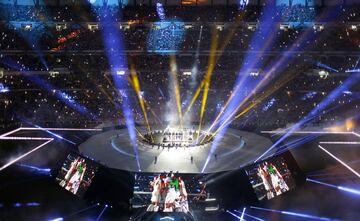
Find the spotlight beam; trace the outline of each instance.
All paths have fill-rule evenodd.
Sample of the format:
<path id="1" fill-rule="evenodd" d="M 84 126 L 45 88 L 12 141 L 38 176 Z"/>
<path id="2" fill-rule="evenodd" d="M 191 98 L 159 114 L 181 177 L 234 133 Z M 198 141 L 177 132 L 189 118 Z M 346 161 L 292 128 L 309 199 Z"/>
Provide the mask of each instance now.
<path id="1" fill-rule="evenodd" d="M 144 97 L 141 96 L 140 91 L 142 90 L 139 90 L 139 95 L 137 93 L 138 98 L 140 94 L 140 96 L 142 99 L 144 103 L 145 107 L 144 109 L 146 110 L 146 108 L 150 110 L 151 114 L 155 117 L 153 118 L 157 118 L 155 119 L 158 120 L 159 123 L 162 124 L 161 120 L 154 112 L 151 108 L 149 104 L 147 102 Z M 134 87 L 134 83 L 132 79 L 133 78 L 129 78 L 129 82 L 134 89 L 135 89 Z"/>
<path id="2" fill-rule="evenodd" d="M 228 210 L 226 212 L 230 214 L 238 219 L 240 220 L 238 221 L 246 221 L 246 220 L 242 218 L 234 213 L 233 213 Z"/>
<path id="3" fill-rule="evenodd" d="M 144 118 L 147 125 L 147 128 L 150 133 L 151 131 L 151 129 L 148 118 L 145 106 L 145 103 L 143 98 L 141 94 L 141 88 L 139 79 L 135 69 L 135 66 L 131 61 L 130 65 L 130 69 L 131 77 L 134 89 L 136 93 L 139 100 L 140 106 L 143 113 Z"/>
<path id="4" fill-rule="evenodd" d="M 297 74 L 291 74 L 293 75 L 285 76 L 278 84 L 278 85 L 273 87 L 266 91 L 259 97 L 255 98 L 255 101 L 251 103 L 241 112 L 234 117 L 234 116 L 244 103 L 250 99 L 250 98 L 255 92 L 254 90 L 258 90 L 255 88 L 236 108 L 229 116 L 212 135 L 209 139 L 211 139 L 217 135 L 221 130 L 225 128 L 234 121 L 247 113 L 253 108 L 267 98 L 272 94 L 278 90 L 287 83 L 293 79 L 296 75 Z M 262 84 L 263 83 L 261 83 L 257 85 L 257 87 Z"/>
<path id="5" fill-rule="evenodd" d="M 352 168 L 347 164 L 340 159 L 338 158 L 323 147 L 322 146 L 318 144 L 318 147 L 321 149 L 330 156 L 334 159 L 340 163 L 354 174 L 358 177 L 360 178 L 360 174 Z"/>
<path id="6" fill-rule="evenodd" d="M 56 88 L 51 84 L 41 78 L 37 76 L 22 70 L 23 65 L 15 62 L 13 60 L 6 57 L 6 58 L 1 59 L 0 61 L 7 66 L 12 69 L 14 69 L 20 73 L 31 81 L 36 84 L 44 90 L 48 91 L 60 100 L 66 105 L 70 107 L 78 112 L 82 114 L 89 114 L 91 119 L 96 119 L 96 116 L 86 108 L 86 107 L 79 103 L 73 98 L 69 95 L 62 91 Z"/>
<path id="7" fill-rule="evenodd" d="M 343 132 L 327 131 L 293 131 L 292 134 L 353 134 L 353 132 Z M 284 134 L 288 133 L 288 129 L 284 129 L 286 130 L 278 131 L 261 131 L 261 133 L 268 134 Z"/>
<path id="8" fill-rule="evenodd" d="M 201 128 L 207 102 L 208 94 L 210 86 L 211 81 L 211 77 L 213 73 L 213 71 L 215 67 L 216 61 L 215 62 L 216 57 L 215 52 L 217 48 L 218 44 L 218 37 L 219 37 L 217 32 L 214 28 L 212 35 L 211 43 L 210 54 L 208 61 L 208 67 L 204 80 L 205 80 L 204 85 L 204 89 L 200 114 L 200 118 L 197 136 L 197 141 L 198 139 L 200 134 Z"/>
<path id="9" fill-rule="evenodd" d="M 199 95 L 204 86 L 204 85 L 205 84 L 203 80 L 200 85 L 196 90 L 195 93 L 184 114 L 184 116 L 190 111 L 192 107 Z"/>
<path id="10" fill-rule="evenodd" d="M 7 136 L 10 135 L 19 131 L 24 130 L 44 130 L 42 129 L 57 131 L 57 130 L 66 131 L 102 131 L 102 129 L 98 129 L 80 128 L 49 128 L 29 127 L 20 127 L 16 129 L 6 133 L 0 135 L 0 140 L 46 140 L 45 142 L 35 147 L 31 150 L 12 160 L 7 163 L 0 168 L 0 172 L 1 171 L 5 169 L 15 163 L 48 144 L 54 140 L 54 138 L 42 137 L 11 137 Z"/>
<path id="11" fill-rule="evenodd" d="M 275 36 L 272 28 L 275 24 L 274 22 L 270 23 L 267 27 L 263 26 L 267 24 L 273 19 L 271 18 L 274 13 L 272 6 L 268 6 L 264 11 L 265 11 L 261 17 L 259 22 L 261 26 L 254 34 L 251 41 L 252 41 L 251 45 L 253 45 L 257 48 L 251 51 L 258 51 L 261 53 L 256 53 L 255 59 L 252 53 L 247 53 L 244 61 L 238 75 L 234 88 L 233 92 L 227 100 L 224 106 L 211 125 L 208 131 L 209 133 L 213 127 L 216 126 L 217 122 L 224 113 L 227 113 L 226 109 L 227 109 L 229 105 L 232 106 L 236 105 L 237 100 L 241 99 L 238 93 L 242 86 L 246 80 L 246 76 L 241 76 L 240 73 L 246 73 L 256 65 L 261 66 L 263 61 L 259 60 L 259 59 L 265 50 L 270 47 L 273 41 Z M 266 36 L 266 43 L 263 42 L 263 37 Z M 232 99 L 237 98 L 236 101 Z"/>
<path id="12" fill-rule="evenodd" d="M 325 217 L 321 217 L 307 214 L 299 213 L 288 211 L 277 210 L 265 208 L 258 207 L 252 206 L 249 207 L 252 209 L 258 210 L 271 212 L 294 216 L 303 218 L 316 220 L 329 221 L 341 221 L 338 219 L 334 219 Z"/>
<path id="13" fill-rule="evenodd" d="M 267 69 L 270 74 L 276 70 L 276 72 L 280 72 L 279 70 L 283 68 L 287 62 L 289 64 L 289 60 L 293 57 L 286 53 L 274 64 L 270 65 L 269 65 Z M 307 40 L 313 39 L 315 36 L 311 30 L 307 30 L 294 44 L 293 43 L 289 51 L 293 51 L 300 47 L 304 47 L 305 44 Z M 230 108 L 230 113 L 235 109 L 231 108 L 242 98 L 237 96 L 235 100 L 231 96 L 232 101 L 231 102 Z M 235 92 L 237 88 L 241 88 L 240 86 L 245 82 L 245 78 L 241 78 L 236 81 L 238 82 L 235 87 Z M 271 9 L 265 11 L 267 12 L 263 15 L 267 14 L 269 16 L 273 16 L 273 13 L 267 13 L 272 10 Z M 329 17 L 330 13 L 326 12 L 320 17 Z M 263 154 L 267 154 L 270 150 L 274 148 L 275 144 L 267 151 Z M 254 59 L 249 61 L 249 63 L 253 62 Z M 229 112 L 224 112 L 228 115 Z M 239 117 L 243 114 L 241 114 L 236 117 Z M 266 22 L 267 18 L 263 20 Z M 261 49 L 265 51 L 266 48 Z M 259 156 L 263 158 L 263 155 Z M 208 161 L 208 159 L 205 164 L 206 165 Z M 273 30 L 269 30 L 267 31 L 271 31 Z M 204 166 L 203 171 L 205 167 L 206 166 Z M 258 159 L 254 160 L 257 161 Z M 261 44 L 261 42 L 258 43 Z M 248 69 L 243 69 L 246 70 Z M 208 158 L 209 160 L 209 155 Z"/>
<path id="14" fill-rule="evenodd" d="M 319 144 L 323 144 L 338 145 L 336 144 L 345 145 L 359 145 L 360 143 L 360 142 L 348 142 L 344 141 L 346 142 L 338 141 L 333 141 L 335 142 L 327 141 L 321 141 L 323 142 L 319 142 Z"/>
<path id="15" fill-rule="evenodd" d="M 331 93 L 325 98 L 313 109 L 304 117 L 300 120 L 293 126 L 291 128 L 288 132 L 279 139 L 270 147 L 253 162 L 255 162 L 261 159 L 262 158 L 272 150 L 280 143 L 284 140 L 289 136 L 295 131 L 299 129 L 303 126 L 310 122 L 315 116 L 320 115 L 323 110 L 342 94 L 342 92 L 346 90 L 360 80 L 360 77 L 356 75 L 352 75 L 344 81 L 340 86 L 331 91 Z"/>
<path id="16" fill-rule="evenodd" d="M 21 127 L 19 128 L 18 128 L 12 131 L 5 133 L 1 135 L 0 136 L 0 137 L 4 137 L 12 134 L 17 132 L 18 131 L 22 129 Z"/>
<path id="17" fill-rule="evenodd" d="M 171 55 L 170 58 L 170 72 L 172 77 L 172 81 L 175 92 L 175 96 L 177 108 L 179 121 L 180 122 L 180 126 L 182 129 L 183 122 L 182 117 L 182 113 L 181 98 L 180 89 L 178 80 L 177 75 L 177 71 L 176 60 L 175 55 Z"/>
<path id="18" fill-rule="evenodd" d="M 237 28 L 241 23 L 242 18 L 244 17 L 245 13 L 242 11 L 239 16 L 237 16 L 236 20 L 233 24 L 233 26 L 230 30 L 225 39 L 223 42 L 224 42 L 220 48 L 217 52 L 215 64 L 216 64 L 218 60 L 219 60 L 227 46 L 231 40 L 235 33 Z M 197 89 L 184 115 L 189 111 L 198 97 L 205 84 L 205 79 L 203 79 Z"/>
<path id="19" fill-rule="evenodd" d="M 82 209 L 72 213 L 71 214 L 64 217 L 65 218 L 71 217 L 72 216 L 77 215 L 93 208 L 97 207 L 98 205 L 99 204 L 95 204 L 93 205 L 92 205 L 88 207 Z"/>
<path id="20" fill-rule="evenodd" d="M 99 221 L 102 217 L 104 213 L 108 206 L 106 204 L 96 219 L 96 221 Z"/>
<path id="21" fill-rule="evenodd" d="M 49 138 L 37 137 L 11 137 L 7 136 L 9 137 L 0 137 L 0 140 L 49 140 Z"/>
<path id="22" fill-rule="evenodd" d="M 54 140 L 54 138 L 48 138 L 49 140 L 40 145 L 37 146 L 31 150 L 20 156 L 12 160 L 1 167 L 0 170 L 1 171 L 15 163 L 29 155 L 34 152 L 40 149 L 41 148 Z"/>
<path id="23" fill-rule="evenodd" d="M 360 134 L 356 133 L 357 132 L 352 132 L 355 136 L 360 137 Z"/>
<path id="24" fill-rule="evenodd" d="M 246 213 L 244 213 L 244 216 L 246 216 L 259 221 L 267 221 L 258 217 L 256 217 Z M 240 214 L 241 214 L 243 213 L 237 210 L 233 210 L 236 212 Z"/>
<path id="25" fill-rule="evenodd" d="M 116 26 L 112 17 L 110 16 L 103 16 L 110 13 L 108 7 L 102 7 L 101 10 L 93 10 L 97 15 L 103 18 L 100 22 L 102 26 L 102 32 L 101 30 L 105 50 L 108 60 L 114 85 L 114 89 L 124 92 L 121 97 L 122 98 L 121 102 L 122 112 L 125 118 L 125 122 L 132 145 L 132 147 L 136 157 L 136 162 L 139 172 L 141 169 L 139 155 L 136 138 L 136 132 L 134 119 L 133 112 L 131 106 L 131 101 L 127 95 L 126 92 L 128 88 L 127 79 L 125 76 L 120 76 L 116 73 L 120 70 L 124 71 L 128 69 L 128 63 L 127 58 L 124 52 L 125 47 L 121 30 Z"/>
<path id="26" fill-rule="evenodd" d="M 337 189 L 347 192 L 358 195 L 360 195 L 360 190 L 350 188 L 341 186 L 338 186 L 331 184 L 323 182 L 316 180 L 312 180 L 314 179 L 307 178 L 306 181 L 322 185 Z"/>

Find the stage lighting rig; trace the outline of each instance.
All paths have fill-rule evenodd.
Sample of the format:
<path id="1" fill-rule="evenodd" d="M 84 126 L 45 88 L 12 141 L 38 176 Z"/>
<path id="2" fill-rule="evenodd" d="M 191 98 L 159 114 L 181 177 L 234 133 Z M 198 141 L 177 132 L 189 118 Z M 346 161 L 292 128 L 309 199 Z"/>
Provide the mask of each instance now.
<path id="1" fill-rule="evenodd" d="M 324 70 L 319 70 L 319 72 L 318 73 L 320 78 L 325 79 L 329 76 L 329 72 Z"/>
<path id="2" fill-rule="evenodd" d="M 313 29 L 315 30 L 313 31 L 318 31 L 319 32 L 323 31 L 325 27 L 324 26 L 323 24 L 314 24 Z"/>
<path id="3" fill-rule="evenodd" d="M 255 23 L 248 23 L 247 28 L 248 30 L 255 31 L 257 27 L 257 24 Z"/>
<path id="4" fill-rule="evenodd" d="M 120 25 L 120 30 L 129 30 L 130 29 L 130 25 Z"/>
<path id="5" fill-rule="evenodd" d="M 223 31 L 224 29 L 224 25 L 216 25 L 216 29 L 220 31 Z"/>
<path id="6" fill-rule="evenodd" d="M 290 24 L 280 24 L 280 30 L 287 31 L 290 29 L 291 29 L 291 28 Z"/>
<path id="7" fill-rule="evenodd" d="M 116 75 L 118 76 L 122 76 L 126 75 L 127 72 L 125 71 L 127 70 L 121 69 L 117 70 L 116 71 Z"/>
<path id="8" fill-rule="evenodd" d="M 358 26 L 360 26 L 360 25 L 352 25 L 350 26 L 351 30 L 356 31 L 358 30 Z"/>
<path id="9" fill-rule="evenodd" d="M 191 76 L 192 74 L 192 72 L 190 71 L 183 71 L 183 75 L 186 76 Z"/>
<path id="10" fill-rule="evenodd" d="M 99 30 L 99 25 L 95 23 L 91 23 L 93 24 L 88 24 L 88 28 L 90 31 L 94 31 Z"/>
<path id="11" fill-rule="evenodd" d="M 55 25 L 56 30 L 59 31 L 59 32 L 67 29 L 67 27 L 66 23 L 59 23 Z"/>
<path id="12" fill-rule="evenodd" d="M 32 24 L 30 23 L 26 24 L 28 23 L 25 24 L 25 23 L 21 25 L 22 29 L 26 31 L 31 31 L 32 29 Z"/>

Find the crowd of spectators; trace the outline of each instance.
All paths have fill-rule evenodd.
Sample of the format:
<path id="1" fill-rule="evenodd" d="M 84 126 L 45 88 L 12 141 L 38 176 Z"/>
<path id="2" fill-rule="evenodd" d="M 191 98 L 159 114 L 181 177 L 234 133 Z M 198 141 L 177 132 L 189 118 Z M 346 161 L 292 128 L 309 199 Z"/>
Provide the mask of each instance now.
<path id="1" fill-rule="evenodd" d="M 68 5 L 59 7 L 42 5 L 38 6 L 5 4 L 0 3 L 0 10 L 2 13 L 0 16 L 1 20 L 6 21 L 61 22 L 91 22 L 101 21 L 108 19 L 118 22 L 122 22 L 139 20 L 143 21 L 152 22 L 159 20 L 155 7 L 146 5 L 133 7 L 120 7 L 115 5 L 103 6 L 79 5 Z M 198 6 L 194 7 L 184 6 L 169 6 L 165 7 L 165 13 L 167 17 L 180 19 L 186 22 L 192 22 L 196 21 L 201 22 L 226 22 L 236 21 L 240 16 L 243 21 L 252 22 L 258 22 L 266 10 L 272 10 L 274 19 L 279 22 L 311 22 L 317 19 L 323 19 L 315 16 L 327 11 L 328 7 L 310 7 L 301 5 L 285 6 L 287 5 L 273 6 L 248 6 L 243 10 L 236 6 L 223 6 L 219 5 L 215 7 L 211 6 Z M 344 6 L 338 5 L 339 10 L 343 19 L 347 21 L 359 21 L 358 6 Z"/>
<path id="2" fill-rule="evenodd" d="M 204 78 L 209 67 L 213 34 L 217 35 L 218 47 L 209 92 L 204 119 L 205 122 L 212 122 L 230 97 L 239 78 L 245 78 L 246 82 L 259 81 L 272 67 L 276 67 L 276 76 L 255 94 L 245 105 L 256 104 L 247 114 L 232 123 L 234 127 L 259 129 L 284 127 L 301 119 L 351 75 L 345 71 L 358 68 L 359 32 L 345 22 L 357 20 L 357 11 L 350 9 L 342 9 L 341 21 L 336 24 L 325 24 L 324 30 L 319 31 L 312 28 L 295 28 L 287 30 L 280 30 L 277 23 L 271 24 L 277 29 L 271 31 L 271 36 L 265 36 L 266 28 L 258 23 L 255 31 L 248 27 L 248 23 L 226 24 L 236 20 L 239 13 L 237 9 L 225 10 L 221 8 L 204 10 L 204 14 L 196 11 L 200 8 L 193 7 L 180 10 L 173 8 L 166 9 L 168 14 L 186 21 L 195 21 L 185 29 L 184 39 L 175 56 L 182 106 L 185 112 L 197 87 Z M 119 89 L 115 86 L 113 77 L 104 47 L 102 30 L 89 30 L 87 26 L 78 22 L 85 17 L 86 21 L 98 21 L 101 8 L 93 9 L 84 14 L 72 13 L 75 8 L 51 8 L 23 6 L 3 12 L 0 37 L 0 82 L 9 88 L 9 92 L 0 93 L 0 124 L 3 129 L 26 119 L 31 122 L 46 126 L 94 126 L 107 122 L 124 121 L 121 105 L 124 94 L 129 98 L 136 123 L 144 124 L 144 116 L 139 105 L 138 96 L 132 88 L 132 83 L 129 79 L 125 89 Z M 170 56 L 147 51 L 149 34 L 152 28 L 149 22 L 158 20 L 155 9 L 138 10 L 132 15 L 132 8 L 125 9 L 111 8 L 110 13 L 117 21 L 140 22 L 122 29 L 127 60 L 134 65 L 140 80 L 142 95 L 145 101 L 149 119 L 152 124 L 164 124 L 164 117 L 169 110 L 169 103 L 175 95 L 171 91 Z M 357 114 L 359 106 L 357 92 L 360 88 L 356 86 L 347 89 L 352 93 L 342 91 L 329 107 L 333 109 L 314 119 L 315 123 L 338 122 Z M 277 22 L 280 14 L 283 19 L 294 22 L 307 22 L 316 11 L 298 6 L 289 9 L 280 6 L 278 15 L 273 18 Z M 54 24 L 43 23 L 29 30 L 15 29 L 10 21 L 39 21 L 39 17 L 56 21 L 68 22 L 66 30 L 57 30 Z M 202 104 L 201 93 L 190 112 L 192 116 L 188 119 L 197 123 Z M 258 21 L 262 9 L 256 8 L 248 8 L 252 15 L 245 15 L 244 21 Z M 279 82 L 286 76 L 295 75 L 290 80 L 265 97 L 261 96 Z M 238 92 L 248 96 L 253 89 L 250 84 L 244 84 Z M 253 60 L 258 61 L 249 68 L 240 72 L 241 68 L 249 64 Z M 316 95 L 303 100 L 304 96 L 311 91 Z M 320 71 L 330 72 L 327 77 L 319 76 Z M 224 21 L 222 25 L 208 21 Z M 0 4 L 0 11 L 9 6 Z M 261 44 L 265 39 L 267 43 L 265 48 Z M 312 10 L 308 18 L 306 10 Z M 299 17 L 293 16 L 293 9 Z M 193 75 L 182 74 L 191 71 Z M 264 109 L 270 100 L 274 101 Z M 214 19 L 206 18 L 207 14 Z"/>

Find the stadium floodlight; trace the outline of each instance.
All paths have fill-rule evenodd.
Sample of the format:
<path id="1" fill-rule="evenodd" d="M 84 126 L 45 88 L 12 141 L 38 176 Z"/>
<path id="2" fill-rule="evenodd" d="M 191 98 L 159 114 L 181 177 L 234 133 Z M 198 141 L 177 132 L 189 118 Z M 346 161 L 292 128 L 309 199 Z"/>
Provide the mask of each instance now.
<path id="1" fill-rule="evenodd" d="M 216 29 L 220 31 L 224 30 L 224 25 L 216 25 Z"/>
<path id="2" fill-rule="evenodd" d="M 259 76 L 260 72 L 259 74 L 259 71 L 252 71 L 248 74 L 251 76 L 255 77 Z"/>
<path id="3" fill-rule="evenodd" d="M 61 217 L 59 217 L 54 219 L 48 220 L 51 221 L 61 221 L 65 220 Z"/>
<path id="4" fill-rule="evenodd" d="M 120 25 L 120 30 L 129 30 L 130 29 L 130 25 Z"/>
<path id="5" fill-rule="evenodd" d="M 334 221 L 338 219 L 334 219 L 326 217 L 321 217 L 308 214 L 294 212 L 288 211 L 278 210 L 266 208 L 256 207 L 254 206 L 250 206 L 251 209 L 266 211 L 271 212 L 278 213 L 282 214 L 287 215 L 304 218 L 309 219 L 317 220 L 330 221 Z"/>
<path id="6" fill-rule="evenodd" d="M 10 91 L 10 89 L 5 85 L 1 83 L 0 84 L 0 93 L 6 93 Z"/>
<path id="7" fill-rule="evenodd" d="M 280 24 L 280 30 L 287 31 L 292 28 L 291 27 L 289 24 L 288 24 Z"/>
<path id="8" fill-rule="evenodd" d="M 314 24 L 313 28 L 315 32 L 316 31 L 320 31 L 319 32 L 324 30 L 324 28 L 325 28 L 323 24 Z"/>
<path id="9" fill-rule="evenodd" d="M 28 23 L 26 24 L 22 24 L 21 26 L 23 30 L 27 31 L 31 31 L 32 27 L 32 24 Z"/>
<path id="10" fill-rule="evenodd" d="M 56 30 L 58 31 L 62 31 L 67 29 L 67 27 L 66 23 L 57 23 L 55 26 Z"/>
<path id="11" fill-rule="evenodd" d="M 116 73 L 116 75 L 121 76 L 125 75 L 126 73 L 126 71 L 124 70 L 117 70 Z"/>
<path id="12" fill-rule="evenodd" d="M 192 72 L 190 71 L 184 71 L 183 74 L 185 76 L 191 76 L 192 74 Z"/>
<path id="13" fill-rule="evenodd" d="M 90 31 L 94 31 L 99 29 L 99 25 L 95 23 L 91 24 L 88 24 L 88 28 Z"/>
<path id="14" fill-rule="evenodd" d="M 49 71 L 49 74 L 51 77 L 55 77 L 61 73 L 58 71 Z"/>
<path id="15" fill-rule="evenodd" d="M 329 72 L 324 70 L 319 70 L 318 75 L 319 73 L 320 78 L 325 79 L 329 76 Z"/>
<path id="16" fill-rule="evenodd" d="M 257 27 L 256 23 L 249 23 L 247 27 L 249 29 L 247 30 L 255 31 Z"/>

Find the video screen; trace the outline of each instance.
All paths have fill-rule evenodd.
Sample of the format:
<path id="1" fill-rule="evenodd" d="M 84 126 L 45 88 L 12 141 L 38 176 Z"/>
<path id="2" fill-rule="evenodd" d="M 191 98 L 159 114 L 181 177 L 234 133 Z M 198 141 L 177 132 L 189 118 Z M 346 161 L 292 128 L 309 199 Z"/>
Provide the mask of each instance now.
<path id="1" fill-rule="evenodd" d="M 132 200 L 133 207 L 146 207 L 148 212 L 156 212 L 160 211 L 167 212 L 182 212 L 187 213 L 189 210 L 189 206 L 193 205 L 194 203 L 204 201 L 207 196 L 206 183 L 203 181 L 205 176 L 196 174 L 180 174 L 169 172 L 171 173 L 154 174 L 156 173 L 136 173 L 135 176 L 134 197 Z"/>
<path id="2" fill-rule="evenodd" d="M 62 166 L 56 179 L 60 186 L 77 196 L 83 196 L 92 182 L 98 169 L 98 165 L 87 159 L 78 155 L 70 153 L 67 157 L 65 161 Z"/>
<path id="3" fill-rule="evenodd" d="M 282 157 L 278 157 L 276 158 L 272 158 L 251 166 L 245 169 L 247 175 L 258 199 L 261 200 L 267 199 L 268 200 L 280 195 L 285 192 L 289 191 L 291 189 L 295 188 L 296 184 L 294 179 L 292 175 L 284 158 Z"/>

